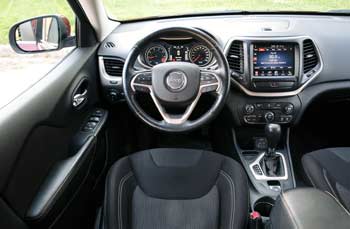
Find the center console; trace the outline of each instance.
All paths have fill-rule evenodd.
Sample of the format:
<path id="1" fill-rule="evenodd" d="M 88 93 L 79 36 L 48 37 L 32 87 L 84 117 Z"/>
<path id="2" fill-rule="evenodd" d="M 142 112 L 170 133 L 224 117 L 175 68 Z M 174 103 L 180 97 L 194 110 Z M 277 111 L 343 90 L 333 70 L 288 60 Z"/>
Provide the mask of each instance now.
<path id="1" fill-rule="evenodd" d="M 225 52 L 231 71 L 231 83 L 240 89 L 231 91 L 228 105 L 234 118 L 236 127 L 232 130 L 236 151 L 250 179 L 251 208 L 259 212 L 263 216 L 268 217 L 277 197 L 280 193 L 296 188 L 292 161 L 289 146 L 289 127 L 297 123 L 300 118 L 302 105 L 298 94 L 319 75 L 323 67 L 323 63 L 316 44 L 311 38 L 303 36 L 295 37 L 234 37 L 225 48 Z"/>

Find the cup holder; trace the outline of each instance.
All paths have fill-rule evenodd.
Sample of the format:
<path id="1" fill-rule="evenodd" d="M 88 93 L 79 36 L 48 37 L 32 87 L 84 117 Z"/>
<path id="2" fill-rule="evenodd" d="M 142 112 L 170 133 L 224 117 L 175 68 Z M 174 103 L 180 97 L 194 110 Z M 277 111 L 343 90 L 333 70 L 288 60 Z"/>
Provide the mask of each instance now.
<path id="1" fill-rule="evenodd" d="M 259 212 L 261 216 L 265 217 L 269 217 L 273 206 L 274 206 L 275 200 L 270 197 L 262 197 L 255 202 L 254 207 L 254 211 L 255 211 Z"/>

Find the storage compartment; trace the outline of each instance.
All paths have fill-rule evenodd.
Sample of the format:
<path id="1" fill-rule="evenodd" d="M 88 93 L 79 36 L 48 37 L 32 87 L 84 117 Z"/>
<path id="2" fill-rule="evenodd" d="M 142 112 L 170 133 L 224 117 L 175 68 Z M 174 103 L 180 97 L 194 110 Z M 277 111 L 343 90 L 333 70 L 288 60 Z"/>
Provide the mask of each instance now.
<path id="1" fill-rule="evenodd" d="M 269 217 L 272 209 L 275 203 L 275 200 L 270 197 L 262 197 L 255 202 L 254 207 L 254 211 L 255 211 L 259 212 L 261 216 L 265 217 Z"/>

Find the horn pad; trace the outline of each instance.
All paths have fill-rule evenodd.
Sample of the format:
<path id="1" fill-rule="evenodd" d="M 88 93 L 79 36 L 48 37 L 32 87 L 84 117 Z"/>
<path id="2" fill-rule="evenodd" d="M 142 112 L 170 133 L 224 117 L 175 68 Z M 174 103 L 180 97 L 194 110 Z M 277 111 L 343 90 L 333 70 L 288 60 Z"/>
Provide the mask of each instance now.
<path id="1" fill-rule="evenodd" d="M 153 90 L 156 97 L 162 101 L 168 103 L 186 103 L 193 100 L 197 95 L 199 90 L 200 82 L 200 68 L 196 65 L 191 63 L 181 62 L 169 62 L 156 65 L 152 70 L 152 80 Z"/>

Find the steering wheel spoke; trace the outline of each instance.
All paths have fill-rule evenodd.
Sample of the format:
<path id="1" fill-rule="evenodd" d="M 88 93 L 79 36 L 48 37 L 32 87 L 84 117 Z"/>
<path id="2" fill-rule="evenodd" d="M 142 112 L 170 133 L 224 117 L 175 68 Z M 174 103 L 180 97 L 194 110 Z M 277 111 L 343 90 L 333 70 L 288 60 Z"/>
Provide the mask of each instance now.
<path id="1" fill-rule="evenodd" d="M 134 92 L 139 92 L 150 93 L 152 89 L 152 72 L 150 71 L 139 71 L 141 72 L 137 72 L 132 79 L 131 83 L 131 87 Z"/>
<path id="2" fill-rule="evenodd" d="M 152 90 L 151 91 L 151 97 L 154 103 L 157 108 L 163 119 L 162 123 L 163 122 L 173 125 L 182 125 L 186 123 L 191 115 L 197 104 L 200 98 L 201 94 L 199 92 L 195 99 L 191 102 L 191 104 L 187 106 L 184 113 L 182 114 L 169 114 L 164 107 L 159 101 L 155 95 L 154 94 Z"/>
<path id="3" fill-rule="evenodd" d="M 200 82 L 200 92 L 203 93 L 214 92 L 218 92 L 221 84 L 221 80 L 220 79 L 215 73 L 207 71 L 201 71 Z"/>

